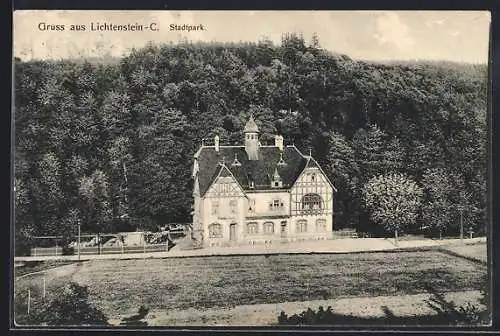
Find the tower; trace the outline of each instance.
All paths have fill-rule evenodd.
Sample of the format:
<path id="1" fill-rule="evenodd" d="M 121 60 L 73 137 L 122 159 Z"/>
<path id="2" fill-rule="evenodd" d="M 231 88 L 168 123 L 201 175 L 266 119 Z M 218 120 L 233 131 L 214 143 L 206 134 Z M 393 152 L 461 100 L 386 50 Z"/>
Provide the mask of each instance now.
<path id="1" fill-rule="evenodd" d="M 259 148 L 259 136 L 258 138 L 259 131 L 258 127 L 255 122 L 252 115 L 246 124 L 244 129 L 245 143 L 245 150 L 248 156 L 248 160 L 258 160 Z"/>

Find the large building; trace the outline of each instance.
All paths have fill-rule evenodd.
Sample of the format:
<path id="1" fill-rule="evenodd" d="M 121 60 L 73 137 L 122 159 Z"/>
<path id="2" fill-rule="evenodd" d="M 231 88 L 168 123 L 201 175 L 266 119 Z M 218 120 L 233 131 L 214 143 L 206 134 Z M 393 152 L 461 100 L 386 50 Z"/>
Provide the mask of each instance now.
<path id="1" fill-rule="evenodd" d="M 219 137 L 215 136 L 213 145 L 204 145 L 195 153 L 193 169 L 194 186 L 193 237 L 196 243 L 201 247 L 238 245 L 245 244 L 274 244 L 286 241 L 327 239 L 331 237 L 333 228 L 333 193 L 335 189 L 315 159 L 310 155 L 304 155 L 293 145 L 284 145 L 282 136 L 276 134 L 274 145 L 261 145 L 259 138 L 259 128 L 251 116 L 244 129 L 244 146 L 224 146 L 219 144 Z"/>

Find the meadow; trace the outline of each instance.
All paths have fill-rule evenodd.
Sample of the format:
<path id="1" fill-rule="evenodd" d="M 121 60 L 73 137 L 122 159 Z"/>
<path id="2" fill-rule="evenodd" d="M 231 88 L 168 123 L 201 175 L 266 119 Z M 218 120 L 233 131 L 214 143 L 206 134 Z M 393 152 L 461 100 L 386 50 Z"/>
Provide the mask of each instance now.
<path id="1" fill-rule="evenodd" d="M 426 293 L 429 288 L 442 292 L 477 290 L 481 288 L 481 277 L 487 270 L 485 265 L 455 256 L 445 254 L 437 250 L 418 251 L 335 254 L 278 255 L 206 257 L 163 259 L 113 260 L 95 260 L 66 265 L 43 274 L 36 274 L 16 280 L 16 293 L 23 293 L 30 287 L 33 301 L 41 298 L 41 286 L 45 277 L 47 295 L 55 294 L 63 282 L 74 281 L 88 286 L 92 300 L 110 319 L 135 313 L 141 304 L 153 310 L 169 311 L 189 309 L 229 308 L 241 305 L 335 299 L 335 298 L 388 296 Z"/>

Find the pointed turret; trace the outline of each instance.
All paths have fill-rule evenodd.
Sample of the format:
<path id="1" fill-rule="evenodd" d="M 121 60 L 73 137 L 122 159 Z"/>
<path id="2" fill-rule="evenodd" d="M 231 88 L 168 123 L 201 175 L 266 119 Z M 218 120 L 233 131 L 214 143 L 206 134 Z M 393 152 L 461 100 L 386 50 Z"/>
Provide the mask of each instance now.
<path id="1" fill-rule="evenodd" d="M 250 118 L 246 124 L 244 129 L 245 141 L 245 150 L 248 156 L 248 160 L 258 160 L 259 146 L 259 136 L 258 138 L 259 131 L 258 127 L 254 120 L 251 114 Z"/>

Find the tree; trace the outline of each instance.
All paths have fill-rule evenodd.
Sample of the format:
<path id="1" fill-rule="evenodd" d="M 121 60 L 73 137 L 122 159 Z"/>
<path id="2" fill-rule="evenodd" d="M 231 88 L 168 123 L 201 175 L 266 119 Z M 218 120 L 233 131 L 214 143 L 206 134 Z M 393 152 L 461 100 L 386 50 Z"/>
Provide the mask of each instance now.
<path id="1" fill-rule="evenodd" d="M 106 174 L 100 170 L 96 170 L 91 176 L 83 177 L 80 181 L 79 193 L 85 202 L 82 206 L 84 219 L 82 224 L 87 230 L 95 232 L 107 232 L 111 231 L 111 226 L 113 218 L 109 198 L 109 184 Z"/>
<path id="2" fill-rule="evenodd" d="M 395 137 L 391 139 L 384 142 L 384 154 L 382 158 L 382 168 L 385 173 L 391 172 L 395 173 L 397 172 L 401 172 L 404 167 L 404 155 L 405 153 L 400 140 Z"/>
<path id="3" fill-rule="evenodd" d="M 373 177 L 385 173 L 384 159 L 384 143 L 385 133 L 376 125 L 370 125 L 367 129 L 361 129 L 357 131 L 353 137 L 352 143 L 356 153 L 356 157 L 358 160 L 358 165 L 362 182 L 366 182 Z"/>
<path id="4" fill-rule="evenodd" d="M 453 186 L 446 170 L 438 168 L 426 170 L 422 179 L 423 194 L 422 215 L 423 225 L 439 231 L 440 240 L 443 233 L 449 226 L 454 217 L 453 208 L 450 197 L 450 193 L 453 193 Z"/>
<path id="5" fill-rule="evenodd" d="M 71 282 L 67 284 L 50 299 L 32 307 L 29 316 L 21 316 L 21 318 L 16 317 L 16 321 L 21 324 L 56 326 L 104 326 L 108 325 L 107 318 L 101 311 L 89 302 L 89 294 L 87 286 L 82 286 L 74 282 Z M 24 301 L 22 297 L 18 297 L 18 310 L 15 315 L 21 315 L 26 307 L 21 306 L 20 301 Z"/>
<path id="6" fill-rule="evenodd" d="M 14 178 L 15 218 L 15 255 L 29 255 L 30 247 L 35 228 L 32 219 L 28 212 L 30 207 L 29 200 L 27 193 L 28 190 L 20 178 Z"/>
<path id="7" fill-rule="evenodd" d="M 359 186 L 358 182 L 359 170 L 355 157 L 354 151 L 349 142 L 343 135 L 337 132 L 330 132 L 328 142 L 328 149 L 327 159 L 328 165 L 326 169 L 333 183 L 336 187 L 338 191 L 336 198 L 335 204 L 338 208 L 337 212 L 340 218 L 335 222 L 341 226 L 356 223 L 359 217 L 359 211 L 358 207 L 359 203 Z"/>
<path id="8" fill-rule="evenodd" d="M 315 50 L 320 48 L 320 44 L 318 34 L 315 32 L 314 32 L 311 39 L 310 44 L 310 49 Z"/>
<path id="9" fill-rule="evenodd" d="M 32 191 L 36 206 L 36 211 L 35 213 L 38 230 L 37 234 L 49 235 L 58 233 L 58 219 L 60 216 L 60 207 L 63 201 L 61 186 L 61 166 L 60 161 L 54 153 L 50 152 L 42 155 L 40 160 L 37 165 L 38 176 L 33 176 L 30 182 Z"/>
<path id="10" fill-rule="evenodd" d="M 421 188 L 413 181 L 402 174 L 390 174 L 388 175 L 382 175 L 372 178 L 364 185 L 362 193 L 365 204 L 369 210 L 372 221 L 382 226 L 388 232 L 394 233 L 396 242 L 397 240 L 398 232 L 406 229 L 416 221 L 421 200 L 422 194 Z"/>
<path id="11" fill-rule="evenodd" d="M 140 143 L 143 150 L 141 160 L 136 160 L 130 171 L 131 193 L 130 202 L 134 212 L 134 217 L 148 218 L 161 224 L 167 221 L 185 220 L 189 214 L 191 202 L 190 187 L 190 175 L 189 162 L 185 159 L 191 150 L 191 141 L 186 141 L 190 136 L 190 128 L 186 118 L 178 109 L 166 109 L 155 115 L 151 123 L 140 129 Z"/>

